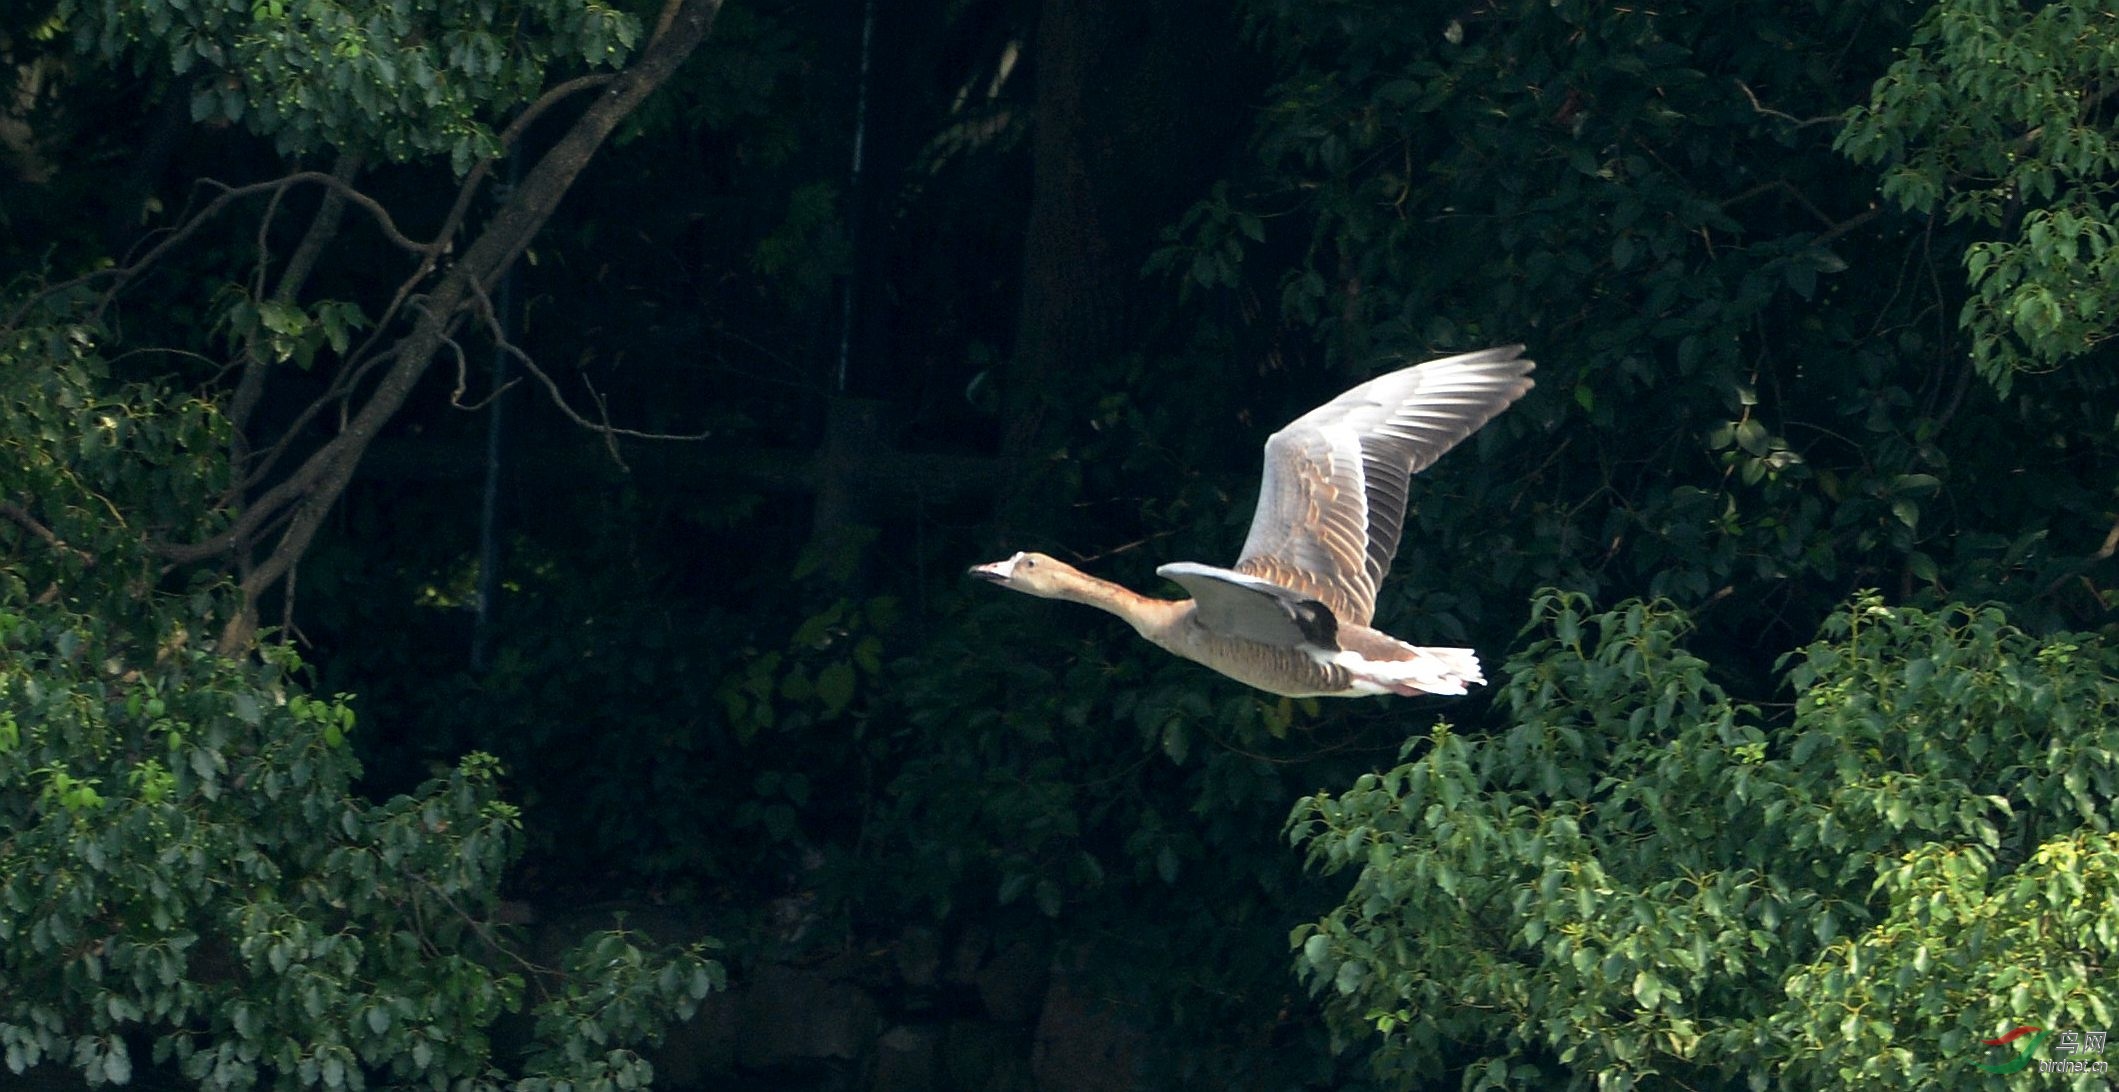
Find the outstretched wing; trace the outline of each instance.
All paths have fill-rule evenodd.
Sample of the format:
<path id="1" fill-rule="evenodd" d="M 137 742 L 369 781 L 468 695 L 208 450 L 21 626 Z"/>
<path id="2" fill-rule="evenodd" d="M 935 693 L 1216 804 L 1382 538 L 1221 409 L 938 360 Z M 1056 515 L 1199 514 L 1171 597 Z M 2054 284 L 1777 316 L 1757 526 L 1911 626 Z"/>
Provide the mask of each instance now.
<path id="1" fill-rule="evenodd" d="M 1399 546 L 1411 478 L 1531 389 L 1533 365 L 1516 345 L 1442 358 L 1396 371 L 1361 384 L 1299 418 L 1269 438 L 1257 510 L 1235 570 L 1325 603 L 1344 624 L 1367 625 L 1373 616 L 1376 594 Z"/>

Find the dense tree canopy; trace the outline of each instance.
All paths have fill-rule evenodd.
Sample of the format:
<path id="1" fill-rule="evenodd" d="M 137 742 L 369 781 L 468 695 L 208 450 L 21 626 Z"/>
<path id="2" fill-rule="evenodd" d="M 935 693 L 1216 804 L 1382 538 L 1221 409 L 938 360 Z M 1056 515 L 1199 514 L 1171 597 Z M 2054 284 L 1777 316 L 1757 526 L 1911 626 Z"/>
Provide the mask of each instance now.
<path id="1" fill-rule="evenodd" d="M 6 5 L 0 168 L 0 1047 L 11 1074 L 228 1087 L 728 1087 L 2008 1087 L 2009 1030 L 2108 1030 L 2119 936 L 2119 654 L 2113 650 L 2119 403 L 2110 335 L 2119 319 L 2119 18 L 2092 1 L 1622 6 L 1561 0 L 1434 4 L 1293 0 L 916 4 L 27 0 Z M 1108 619 L 964 586 L 965 564 L 1036 547 L 1156 595 L 1158 562 L 1231 560 L 1248 523 L 1263 436 L 1324 397 L 1400 360 L 1515 341 L 1539 362 L 1535 392 L 1422 477 L 1378 621 L 1418 642 L 1477 646 L 1495 685 L 1464 700 L 1289 701 L 1153 653 Z"/>

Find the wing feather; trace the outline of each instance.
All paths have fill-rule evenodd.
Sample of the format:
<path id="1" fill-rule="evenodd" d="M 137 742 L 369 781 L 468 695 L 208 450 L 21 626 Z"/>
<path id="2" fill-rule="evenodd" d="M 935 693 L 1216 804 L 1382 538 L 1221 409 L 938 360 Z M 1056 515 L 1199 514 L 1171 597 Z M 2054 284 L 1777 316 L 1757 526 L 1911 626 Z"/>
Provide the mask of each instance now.
<path id="1" fill-rule="evenodd" d="M 1195 599 L 1198 620 L 1212 632 L 1265 646 L 1287 648 L 1306 647 L 1337 651 L 1337 620 L 1323 604 L 1270 581 L 1234 571 L 1188 562 L 1162 564 L 1156 572 L 1184 587 Z"/>
<path id="2" fill-rule="evenodd" d="M 1396 553 L 1402 532 L 1411 478 L 1531 389 L 1533 365 L 1516 345 L 1442 358 L 1373 378 L 1300 417 L 1268 439 L 1258 506 L 1236 570 L 1319 600 L 1347 624 L 1367 625 L 1373 616 L 1376 594 Z"/>

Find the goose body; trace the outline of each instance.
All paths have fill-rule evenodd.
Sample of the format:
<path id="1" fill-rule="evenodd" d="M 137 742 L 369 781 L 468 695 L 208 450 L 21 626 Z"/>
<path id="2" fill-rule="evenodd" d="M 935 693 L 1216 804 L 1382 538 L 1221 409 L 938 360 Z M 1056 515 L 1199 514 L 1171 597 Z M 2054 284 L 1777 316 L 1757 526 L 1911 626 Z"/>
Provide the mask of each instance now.
<path id="1" fill-rule="evenodd" d="M 1119 616 L 1157 646 L 1261 690 L 1293 697 L 1458 694 L 1485 681 L 1472 649 L 1416 647 L 1371 627 L 1377 592 L 1400 543 L 1410 479 L 1530 389 L 1532 365 L 1518 345 L 1435 359 L 1369 380 L 1299 418 L 1267 439 L 1259 502 L 1240 558 L 1231 569 L 1178 561 L 1156 570 L 1192 595 L 1177 601 L 1149 598 L 1034 551 L 970 569 L 973 575 L 1028 594 L 1083 603 Z"/>

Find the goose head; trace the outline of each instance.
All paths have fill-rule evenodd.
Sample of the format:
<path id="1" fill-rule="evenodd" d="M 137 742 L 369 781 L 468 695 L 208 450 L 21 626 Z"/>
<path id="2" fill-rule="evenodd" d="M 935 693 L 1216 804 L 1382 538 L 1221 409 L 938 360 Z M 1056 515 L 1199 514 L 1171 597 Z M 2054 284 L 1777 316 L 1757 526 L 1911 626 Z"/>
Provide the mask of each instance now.
<path id="1" fill-rule="evenodd" d="M 1088 578 L 1074 567 L 1042 553 L 1023 550 L 1004 560 L 971 567 L 968 574 L 1017 591 L 1045 598 L 1067 598 L 1069 591 L 1075 589 Z"/>

